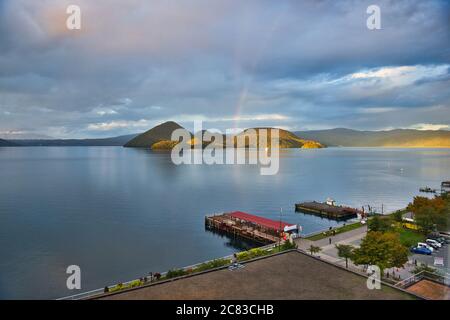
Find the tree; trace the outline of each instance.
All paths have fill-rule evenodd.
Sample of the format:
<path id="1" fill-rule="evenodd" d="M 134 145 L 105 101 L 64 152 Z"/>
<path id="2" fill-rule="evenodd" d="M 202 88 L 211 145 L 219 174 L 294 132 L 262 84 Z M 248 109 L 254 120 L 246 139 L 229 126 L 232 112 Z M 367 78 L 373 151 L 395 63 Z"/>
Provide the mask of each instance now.
<path id="1" fill-rule="evenodd" d="M 424 207 L 419 209 L 418 209 L 415 214 L 415 221 L 416 223 L 425 234 L 427 234 L 436 230 L 438 224 L 442 224 L 442 221 L 439 212 L 437 212 L 435 208 L 431 207 Z"/>
<path id="2" fill-rule="evenodd" d="M 340 244 L 336 244 L 335 247 L 337 248 L 338 252 L 338 256 L 342 258 L 345 258 L 346 266 L 347 269 L 348 267 L 348 259 L 351 259 L 353 256 L 354 247 L 350 245 Z"/>
<path id="3" fill-rule="evenodd" d="M 431 199 L 426 197 L 419 196 L 415 196 L 413 202 L 408 205 L 407 210 L 411 211 L 415 213 L 421 209 L 424 208 L 429 208 L 431 207 L 437 210 L 437 211 L 441 211 L 445 210 L 446 206 L 446 202 L 444 197 L 437 196 L 437 197 Z"/>
<path id="4" fill-rule="evenodd" d="M 368 222 L 368 228 L 370 231 L 374 231 L 385 232 L 390 231 L 392 228 L 392 222 L 390 218 L 388 217 L 381 217 L 376 215 L 371 219 Z"/>
<path id="5" fill-rule="evenodd" d="M 394 212 L 393 211 L 392 216 L 393 220 L 397 222 L 402 222 L 402 220 L 404 212 L 403 210 L 398 210 Z"/>
<path id="6" fill-rule="evenodd" d="M 374 231 L 370 231 L 362 241 L 360 247 L 354 250 L 352 259 L 355 264 L 360 265 L 374 265 L 378 266 L 383 274 L 384 269 L 393 267 L 397 267 L 401 268 L 408 260 L 408 248 L 407 248 L 401 244 L 398 234 L 390 232 L 385 233 Z"/>
<path id="7" fill-rule="evenodd" d="M 415 222 L 420 228 L 424 233 L 429 233 L 433 231 L 437 228 L 446 229 L 450 211 L 450 202 L 446 196 L 438 196 L 432 199 L 427 198 L 418 196 L 414 198 L 414 201 L 408 205 L 407 209 L 414 213 Z"/>
<path id="8" fill-rule="evenodd" d="M 312 245 L 311 244 L 308 250 L 310 251 L 311 255 L 313 255 L 320 252 L 322 249 L 320 247 Z"/>

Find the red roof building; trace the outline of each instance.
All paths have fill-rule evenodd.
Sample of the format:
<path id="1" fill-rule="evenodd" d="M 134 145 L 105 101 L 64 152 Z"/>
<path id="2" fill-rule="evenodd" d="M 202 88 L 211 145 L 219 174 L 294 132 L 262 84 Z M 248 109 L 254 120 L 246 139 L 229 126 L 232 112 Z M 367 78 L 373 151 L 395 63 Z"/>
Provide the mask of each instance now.
<path id="1" fill-rule="evenodd" d="M 257 216 L 243 212 L 239 211 L 235 211 L 228 214 L 233 218 L 256 224 L 266 228 L 271 229 L 278 232 L 281 231 L 285 230 L 286 226 L 290 229 L 293 227 L 297 227 L 295 226 L 297 225 L 288 223 L 281 221 L 277 221 L 262 217 Z M 280 231 L 280 227 L 281 225 L 281 229 Z"/>

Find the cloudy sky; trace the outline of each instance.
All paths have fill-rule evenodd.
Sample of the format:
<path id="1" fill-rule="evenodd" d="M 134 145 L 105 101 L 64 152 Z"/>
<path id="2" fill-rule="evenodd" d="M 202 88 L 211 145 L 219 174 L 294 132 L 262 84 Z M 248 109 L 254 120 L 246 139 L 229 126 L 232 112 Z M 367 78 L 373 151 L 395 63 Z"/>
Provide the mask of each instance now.
<path id="1" fill-rule="evenodd" d="M 450 129 L 450 5 L 445 1 L 318 1 L 278 0 L 95 0 L 0 0 L 0 137 L 104 137 L 145 131 L 154 125 L 171 119 L 191 129 L 194 120 L 204 120 L 206 127 L 220 129 L 257 126 L 277 126 L 293 130 L 318 129 L 340 127 L 374 130 L 395 128 Z M 77 4 L 81 9 L 81 30 L 68 30 L 66 26 L 68 4 Z M 368 30 L 366 7 L 376 3 L 381 9 L 381 30 Z"/>

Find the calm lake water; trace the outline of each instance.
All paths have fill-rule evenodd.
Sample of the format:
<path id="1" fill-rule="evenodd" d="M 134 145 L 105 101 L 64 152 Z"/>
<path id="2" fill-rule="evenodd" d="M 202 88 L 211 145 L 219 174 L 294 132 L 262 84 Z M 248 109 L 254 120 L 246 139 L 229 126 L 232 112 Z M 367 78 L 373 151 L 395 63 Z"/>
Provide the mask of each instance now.
<path id="1" fill-rule="evenodd" d="M 170 159 L 170 154 L 116 147 L 25 147 L 21 148 L 0 148 L 0 298 L 53 298 L 79 293 L 65 289 L 67 265 L 80 265 L 82 273 L 82 292 L 139 277 L 151 271 L 161 272 L 171 268 L 184 266 L 230 254 L 248 245 L 204 230 L 204 215 L 216 212 L 240 210 L 278 220 L 283 207 L 283 220 L 302 225 L 305 234 L 338 224 L 333 221 L 294 212 L 294 202 L 306 200 L 322 200 L 332 196 L 338 203 L 359 207 L 367 204 L 390 211 L 404 207 L 422 186 L 438 187 L 441 181 L 450 178 L 450 149 L 415 149 L 331 148 L 319 150 L 286 150 L 281 153 L 279 174 L 272 176 L 260 176 L 258 166 L 203 165 L 175 166 Z"/>

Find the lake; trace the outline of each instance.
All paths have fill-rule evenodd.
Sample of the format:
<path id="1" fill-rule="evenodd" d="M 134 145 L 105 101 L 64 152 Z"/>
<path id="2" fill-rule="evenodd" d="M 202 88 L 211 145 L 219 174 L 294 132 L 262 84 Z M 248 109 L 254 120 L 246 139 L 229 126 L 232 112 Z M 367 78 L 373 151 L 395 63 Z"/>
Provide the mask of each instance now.
<path id="1" fill-rule="evenodd" d="M 330 196 L 339 203 L 357 207 L 368 205 L 388 212 L 404 207 L 422 186 L 439 187 L 441 181 L 450 179 L 450 149 L 333 148 L 310 150 L 281 150 L 279 174 L 271 176 L 262 176 L 257 165 L 173 165 L 169 153 L 117 147 L 22 147 L 18 148 L 0 148 L 0 299 L 54 298 L 79 293 L 66 289 L 66 267 L 73 264 L 81 266 L 82 280 L 82 292 L 144 276 L 149 272 L 160 272 L 231 254 L 252 245 L 205 231 L 204 215 L 220 212 L 240 210 L 278 220 L 282 209 L 282 220 L 302 225 L 305 234 L 337 225 L 335 221 L 293 212 L 295 202 L 309 200 L 323 201 Z"/>

